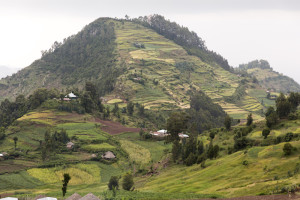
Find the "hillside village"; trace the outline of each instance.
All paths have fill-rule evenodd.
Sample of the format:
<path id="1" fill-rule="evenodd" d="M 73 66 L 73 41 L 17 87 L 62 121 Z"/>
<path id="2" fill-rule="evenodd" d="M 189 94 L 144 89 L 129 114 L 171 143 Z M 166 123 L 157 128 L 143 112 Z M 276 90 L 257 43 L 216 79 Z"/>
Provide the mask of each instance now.
<path id="1" fill-rule="evenodd" d="M 211 199 L 242 198 L 249 195 L 249 199 L 299 199 L 300 147 L 300 95 L 297 84 L 288 78 L 280 76 L 264 61 L 253 61 L 234 70 L 221 55 L 207 49 L 202 39 L 193 32 L 158 15 L 152 17 L 125 19 L 100 18 L 85 27 L 77 34 L 65 39 L 63 43 L 56 43 L 31 65 L 12 76 L 0 80 L 0 196 L 7 200 L 55 200 L 59 199 L 76 200 L 121 199 Z M 263 73 L 272 74 L 270 79 L 259 75 Z M 281 86 L 274 85 L 279 78 Z"/>

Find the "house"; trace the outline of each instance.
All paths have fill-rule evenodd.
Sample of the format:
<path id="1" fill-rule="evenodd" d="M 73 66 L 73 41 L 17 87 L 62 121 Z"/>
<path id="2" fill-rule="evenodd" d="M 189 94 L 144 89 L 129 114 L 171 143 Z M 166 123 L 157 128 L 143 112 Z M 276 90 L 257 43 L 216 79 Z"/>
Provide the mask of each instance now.
<path id="1" fill-rule="evenodd" d="M 70 142 L 67 143 L 66 146 L 68 149 L 72 149 L 73 148 L 75 144 L 74 143 L 70 141 Z"/>
<path id="2" fill-rule="evenodd" d="M 105 159 L 113 159 L 117 157 L 112 153 L 114 152 L 108 151 L 104 153 L 101 157 Z"/>
<path id="3" fill-rule="evenodd" d="M 73 99 L 77 99 L 78 97 L 72 92 L 70 93 L 64 97 L 67 98 L 68 98 L 72 100 Z"/>
<path id="4" fill-rule="evenodd" d="M 18 200 L 18 198 L 10 197 L 4 197 L 6 198 L 1 198 L 0 200 Z"/>
<path id="5" fill-rule="evenodd" d="M 189 138 L 189 135 L 181 133 L 178 134 L 179 138 L 183 139 L 184 138 Z"/>
<path id="6" fill-rule="evenodd" d="M 57 198 L 51 197 L 45 197 L 37 199 L 38 200 L 57 200 Z"/>
<path id="7" fill-rule="evenodd" d="M 63 98 L 63 101 L 71 101 L 71 99 L 69 98 Z"/>
<path id="8" fill-rule="evenodd" d="M 100 199 L 91 193 L 88 194 L 78 200 L 100 200 Z"/>
<path id="9" fill-rule="evenodd" d="M 78 200 L 82 198 L 78 193 L 74 193 L 74 194 L 65 199 L 66 200 Z"/>
<path id="10" fill-rule="evenodd" d="M 161 129 L 163 130 L 156 131 L 159 133 L 167 134 L 167 130 Z"/>

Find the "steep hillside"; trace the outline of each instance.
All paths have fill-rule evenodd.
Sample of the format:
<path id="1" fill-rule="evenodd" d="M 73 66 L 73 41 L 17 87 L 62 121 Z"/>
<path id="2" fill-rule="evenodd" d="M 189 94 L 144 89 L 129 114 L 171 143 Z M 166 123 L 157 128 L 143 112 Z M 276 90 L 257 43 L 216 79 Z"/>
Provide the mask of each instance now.
<path id="1" fill-rule="evenodd" d="M 291 92 L 299 92 L 300 90 L 300 85 L 295 81 L 291 78 L 287 76 L 285 76 L 273 70 L 270 66 L 268 62 L 264 60 L 254 60 L 256 61 L 252 61 L 247 64 L 243 64 L 239 65 L 238 71 L 246 72 L 256 78 L 261 86 L 267 90 L 273 90 L 276 92 L 282 92 L 286 93 Z"/>
<path id="2" fill-rule="evenodd" d="M 1 98 L 15 98 L 18 94 L 23 94 L 27 96 L 40 87 L 63 89 L 72 88 L 82 88 L 85 82 L 88 80 L 98 81 L 102 83 L 103 92 L 110 91 L 113 86 L 114 80 L 118 73 L 118 69 L 115 48 L 115 36 L 113 24 L 111 24 L 109 19 L 104 18 L 95 21 L 84 28 L 81 32 L 66 39 L 61 43 L 55 42 L 49 50 L 43 52 L 42 58 L 35 61 L 29 66 L 10 77 L 0 80 L 1 85 L 0 94 Z"/>
<path id="3" fill-rule="evenodd" d="M 88 25 L 77 34 L 65 39 L 63 43 L 55 42 L 49 50 L 43 52 L 41 59 L 35 61 L 28 67 L 10 77 L 0 80 L 0 101 L 6 98 L 13 99 L 21 93 L 28 97 L 35 90 L 42 87 L 51 88 L 56 88 L 64 92 L 71 90 L 75 91 L 82 90 L 86 82 L 90 81 L 96 84 L 98 92 L 104 103 L 112 104 L 116 102 L 120 104 L 130 101 L 144 105 L 146 109 L 164 110 L 185 109 L 189 107 L 190 97 L 194 92 L 200 90 L 204 92 L 236 119 L 245 119 L 248 112 L 256 112 L 255 119 L 259 119 L 262 111 L 267 106 L 261 102 L 263 97 L 252 96 L 251 90 L 262 90 L 258 84 L 252 83 L 250 78 L 241 77 L 234 73 L 224 58 L 217 54 L 208 50 L 201 38 L 195 33 L 177 24 L 166 20 L 161 16 L 155 15 L 144 19 L 120 20 L 105 18 L 100 18 Z M 243 92 L 239 94 L 242 88 Z"/>

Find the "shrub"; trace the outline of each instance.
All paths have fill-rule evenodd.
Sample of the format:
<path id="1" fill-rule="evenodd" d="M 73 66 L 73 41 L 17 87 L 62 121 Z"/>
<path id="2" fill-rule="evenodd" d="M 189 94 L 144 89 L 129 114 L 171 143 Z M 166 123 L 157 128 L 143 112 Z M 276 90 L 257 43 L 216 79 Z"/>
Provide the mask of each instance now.
<path id="1" fill-rule="evenodd" d="M 119 178 L 116 176 L 111 176 L 111 177 L 109 181 L 108 186 L 109 190 L 113 190 L 113 188 L 118 189 L 119 185 Z"/>
<path id="2" fill-rule="evenodd" d="M 286 143 L 283 148 L 284 154 L 285 155 L 291 155 L 293 148 L 293 147 L 290 143 Z"/>
<path id="3" fill-rule="evenodd" d="M 286 134 L 284 139 L 285 139 L 286 142 L 288 142 L 292 140 L 294 135 L 292 134 L 294 133 L 290 132 Z"/>
<path id="4" fill-rule="evenodd" d="M 265 140 L 267 137 L 270 133 L 270 129 L 269 128 L 265 128 L 264 130 L 263 128 L 262 135 L 262 137 L 263 135 Z"/>
<path id="5" fill-rule="evenodd" d="M 133 177 L 131 173 L 128 173 L 124 175 L 122 185 L 123 189 L 129 191 L 132 187 L 134 184 Z"/>
<path id="6" fill-rule="evenodd" d="M 249 164 L 247 160 L 245 160 L 241 163 L 245 166 L 249 166 L 247 165 Z"/>

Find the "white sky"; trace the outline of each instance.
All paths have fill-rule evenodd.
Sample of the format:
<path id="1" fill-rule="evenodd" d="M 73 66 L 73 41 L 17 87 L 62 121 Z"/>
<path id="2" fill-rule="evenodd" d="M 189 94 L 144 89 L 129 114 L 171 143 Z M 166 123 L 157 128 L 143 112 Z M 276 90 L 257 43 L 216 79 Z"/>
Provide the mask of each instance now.
<path id="1" fill-rule="evenodd" d="M 41 50 L 49 49 L 54 41 L 61 41 L 65 38 L 80 31 L 87 24 L 100 17 L 124 17 L 126 13 L 131 17 L 137 17 L 156 13 L 163 15 L 167 18 L 189 28 L 194 31 L 205 41 L 208 48 L 220 54 L 229 61 L 230 65 L 237 66 L 242 63 L 246 63 L 255 59 L 267 59 L 275 70 L 291 77 L 300 83 L 300 0 L 294 0 L 183 0 L 77 0 L 0 0 L 0 65 L 22 68 L 29 65 L 41 56 Z"/>

